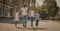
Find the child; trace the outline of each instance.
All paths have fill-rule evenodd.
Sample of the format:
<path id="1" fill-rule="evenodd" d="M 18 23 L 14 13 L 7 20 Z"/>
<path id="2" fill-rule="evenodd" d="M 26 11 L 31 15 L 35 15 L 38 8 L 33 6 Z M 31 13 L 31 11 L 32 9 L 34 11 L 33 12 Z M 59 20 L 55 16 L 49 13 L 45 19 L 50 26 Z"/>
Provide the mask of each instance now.
<path id="1" fill-rule="evenodd" d="M 23 27 L 26 28 L 27 22 L 27 13 L 28 9 L 27 5 L 24 5 L 21 9 L 23 21 Z"/>
<path id="2" fill-rule="evenodd" d="M 31 28 L 33 28 L 33 22 L 35 14 L 34 10 L 32 8 L 29 12 L 30 19 L 31 23 Z"/>
<path id="3" fill-rule="evenodd" d="M 17 6 L 15 9 L 14 19 L 15 23 L 15 27 L 17 27 L 17 24 L 19 20 L 19 14 Z"/>
<path id="4" fill-rule="evenodd" d="M 40 18 L 40 14 L 36 11 L 35 15 L 36 19 L 36 27 L 38 27 L 38 25 Z"/>

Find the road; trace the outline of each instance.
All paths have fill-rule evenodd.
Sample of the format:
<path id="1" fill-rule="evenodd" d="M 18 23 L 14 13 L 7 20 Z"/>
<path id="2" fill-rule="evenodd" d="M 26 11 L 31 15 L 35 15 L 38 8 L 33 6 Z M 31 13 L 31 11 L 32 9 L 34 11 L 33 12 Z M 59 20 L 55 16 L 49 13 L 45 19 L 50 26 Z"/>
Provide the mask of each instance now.
<path id="1" fill-rule="evenodd" d="M 22 27 L 22 24 L 18 24 L 18 28 L 17 29 L 14 25 L 14 22 L 13 24 L 9 23 L 0 23 L 0 31 L 60 31 L 60 22 L 58 22 L 50 20 L 41 20 L 40 22 L 39 20 L 39 25 L 37 29 L 36 28 L 32 29 L 30 27 L 30 21 L 27 22 L 27 27 L 25 28 Z M 35 26 L 35 20 L 34 22 L 34 28 Z"/>

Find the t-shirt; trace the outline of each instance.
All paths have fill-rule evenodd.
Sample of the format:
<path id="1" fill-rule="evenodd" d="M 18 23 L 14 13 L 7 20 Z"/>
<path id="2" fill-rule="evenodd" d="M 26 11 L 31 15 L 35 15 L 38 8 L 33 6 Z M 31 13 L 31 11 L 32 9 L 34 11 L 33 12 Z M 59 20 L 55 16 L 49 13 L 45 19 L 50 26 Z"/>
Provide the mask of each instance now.
<path id="1" fill-rule="evenodd" d="M 34 11 L 32 10 L 30 10 L 30 17 L 34 17 Z"/>
<path id="2" fill-rule="evenodd" d="M 35 13 L 36 20 L 39 20 L 40 18 L 40 14 L 39 13 Z"/>
<path id="3" fill-rule="evenodd" d="M 22 14 L 23 15 L 27 15 L 27 12 L 28 8 L 26 6 L 25 8 L 23 7 L 21 8 Z"/>

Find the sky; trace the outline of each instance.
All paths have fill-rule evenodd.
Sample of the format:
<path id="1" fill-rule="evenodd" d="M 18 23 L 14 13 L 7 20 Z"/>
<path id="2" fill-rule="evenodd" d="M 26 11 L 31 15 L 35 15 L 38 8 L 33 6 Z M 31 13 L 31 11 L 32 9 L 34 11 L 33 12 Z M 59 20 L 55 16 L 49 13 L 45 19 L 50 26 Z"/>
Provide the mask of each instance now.
<path id="1" fill-rule="evenodd" d="M 43 4 L 43 0 L 36 0 L 36 7 L 38 2 L 38 5 L 42 5 Z"/>
<path id="2" fill-rule="evenodd" d="M 57 2 L 57 4 L 60 8 L 60 0 L 56 0 Z"/>

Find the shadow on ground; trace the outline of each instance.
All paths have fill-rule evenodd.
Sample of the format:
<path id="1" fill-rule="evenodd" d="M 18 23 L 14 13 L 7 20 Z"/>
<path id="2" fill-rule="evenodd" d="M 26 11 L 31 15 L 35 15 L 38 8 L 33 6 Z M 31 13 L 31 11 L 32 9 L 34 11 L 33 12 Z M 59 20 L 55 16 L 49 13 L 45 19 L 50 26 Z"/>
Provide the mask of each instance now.
<path id="1" fill-rule="evenodd" d="M 26 28 L 28 27 L 25 28 L 17 27 L 17 29 L 26 29 L 33 30 L 40 29 L 38 30 L 42 29 L 40 30 L 46 30 L 48 28 Z"/>

